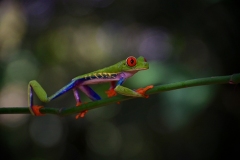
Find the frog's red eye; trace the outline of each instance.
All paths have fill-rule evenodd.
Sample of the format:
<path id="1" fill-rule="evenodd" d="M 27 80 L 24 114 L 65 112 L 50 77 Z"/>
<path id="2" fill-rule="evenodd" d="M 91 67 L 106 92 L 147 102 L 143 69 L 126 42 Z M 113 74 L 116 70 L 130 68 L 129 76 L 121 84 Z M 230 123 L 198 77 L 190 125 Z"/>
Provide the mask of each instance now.
<path id="1" fill-rule="evenodd" d="M 137 59 L 135 57 L 131 56 L 127 58 L 126 61 L 127 65 L 131 67 L 135 66 L 137 62 Z"/>
<path id="2" fill-rule="evenodd" d="M 146 58 L 144 58 L 144 61 L 147 62 Z"/>

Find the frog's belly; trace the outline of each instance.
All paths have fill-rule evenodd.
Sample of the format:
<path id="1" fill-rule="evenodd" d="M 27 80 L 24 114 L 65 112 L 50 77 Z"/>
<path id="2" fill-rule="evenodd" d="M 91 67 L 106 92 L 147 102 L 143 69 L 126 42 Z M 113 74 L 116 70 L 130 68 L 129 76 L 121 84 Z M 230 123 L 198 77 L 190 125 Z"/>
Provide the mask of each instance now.
<path id="1" fill-rule="evenodd" d="M 108 79 L 110 78 L 106 79 L 91 79 L 81 83 L 81 85 L 85 85 L 96 84 L 109 82 L 113 81 L 117 81 L 120 79 L 118 78 L 114 78 Z"/>

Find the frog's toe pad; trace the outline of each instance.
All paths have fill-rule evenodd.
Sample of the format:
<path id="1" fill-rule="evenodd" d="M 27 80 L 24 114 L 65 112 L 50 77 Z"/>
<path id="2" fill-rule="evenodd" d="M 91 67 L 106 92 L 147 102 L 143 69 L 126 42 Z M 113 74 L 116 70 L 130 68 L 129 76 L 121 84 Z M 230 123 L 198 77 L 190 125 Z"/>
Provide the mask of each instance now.
<path id="1" fill-rule="evenodd" d="M 146 91 L 153 88 L 153 85 L 149 85 L 149 86 L 144 87 L 146 88 L 140 88 L 135 91 L 137 92 L 143 96 L 143 97 L 148 98 L 149 96 L 145 94 Z"/>
<path id="2" fill-rule="evenodd" d="M 108 97 L 112 97 L 117 95 L 116 91 L 114 89 L 110 89 L 105 92 L 106 93 Z"/>
<path id="3" fill-rule="evenodd" d="M 81 105 L 82 103 L 81 102 L 77 102 L 76 105 L 77 107 Z"/>
<path id="4" fill-rule="evenodd" d="M 75 118 L 77 119 L 80 118 L 83 118 L 88 111 L 89 110 L 86 110 L 81 112 L 77 115 L 76 116 Z"/>
<path id="5" fill-rule="evenodd" d="M 42 106 L 34 105 L 31 107 L 32 113 L 36 116 L 40 116 L 45 115 L 40 112 L 41 107 L 42 108 L 44 107 Z"/>

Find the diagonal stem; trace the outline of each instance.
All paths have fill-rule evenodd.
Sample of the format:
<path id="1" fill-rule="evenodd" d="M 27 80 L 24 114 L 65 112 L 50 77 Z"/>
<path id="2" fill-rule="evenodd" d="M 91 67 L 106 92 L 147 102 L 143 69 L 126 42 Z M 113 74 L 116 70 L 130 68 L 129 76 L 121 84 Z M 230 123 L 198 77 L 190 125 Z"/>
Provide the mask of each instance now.
<path id="1" fill-rule="evenodd" d="M 161 92 L 173 90 L 190 87 L 206 85 L 219 84 L 235 84 L 240 83 L 240 72 L 239 74 L 235 74 L 227 76 L 221 76 L 202 78 L 196 79 L 179 82 L 161 85 L 156 86 L 155 85 L 153 89 L 147 91 L 147 94 L 151 95 L 152 94 L 160 93 Z M 89 110 L 108 105 L 109 104 L 115 103 L 135 98 L 137 97 L 130 97 L 119 95 L 117 96 L 87 103 L 86 104 L 82 104 L 81 107 L 77 107 L 61 108 L 41 108 L 41 113 L 46 114 L 47 114 L 68 115 L 78 113 L 85 110 Z M 0 108 L 0 114 L 30 114 L 28 107 L 15 107 L 13 108 Z"/>

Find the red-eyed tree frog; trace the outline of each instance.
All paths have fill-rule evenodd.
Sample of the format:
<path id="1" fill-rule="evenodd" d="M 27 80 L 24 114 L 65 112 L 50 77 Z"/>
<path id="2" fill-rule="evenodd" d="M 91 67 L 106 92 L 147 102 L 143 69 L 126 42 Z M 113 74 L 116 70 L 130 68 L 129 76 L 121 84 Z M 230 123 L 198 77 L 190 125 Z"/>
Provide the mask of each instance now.
<path id="1" fill-rule="evenodd" d="M 105 93 L 110 97 L 117 95 L 117 93 L 127 96 L 139 97 L 143 97 L 148 98 L 148 95 L 145 94 L 145 92 L 153 87 L 153 85 L 150 85 L 144 88 L 140 88 L 136 90 L 132 90 L 128 88 L 122 86 L 123 82 L 128 78 L 132 76 L 136 73 L 141 70 L 145 70 L 149 68 L 149 64 L 144 57 L 140 56 L 137 60 L 135 57 L 131 56 L 124 60 L 123 60 L 111 66 L 92 72 L 73 78 L 71 82 L 49 97 L 47 95 L 45 91 L 37 81 L 35 80 L 30 81 L 28 85 L 28 104 L 30 111 L 33 115 L 38 116 L 43 115 L 39 110 L 44 106 L 33 105 L 33 90 L 41 101 L 46 103 L 60 96 L 70 90 L 73 90 L 74 95 L 76 102 L 76 106 L 80 106 L 82 103 L 79 96 L 77 89 L 79 89 L 87 95 L 91 100 L 95 101 L 101 99 L 99 95 L 91 89 L 88 85 L 101 83 L 110 82 L 110 88 Z M 82 117 L 86 114 L 87 110 L 79 113 L 76 118 Z"/>

